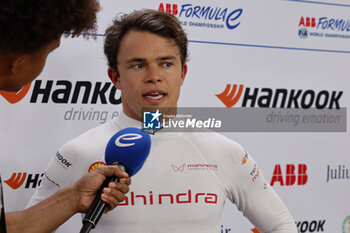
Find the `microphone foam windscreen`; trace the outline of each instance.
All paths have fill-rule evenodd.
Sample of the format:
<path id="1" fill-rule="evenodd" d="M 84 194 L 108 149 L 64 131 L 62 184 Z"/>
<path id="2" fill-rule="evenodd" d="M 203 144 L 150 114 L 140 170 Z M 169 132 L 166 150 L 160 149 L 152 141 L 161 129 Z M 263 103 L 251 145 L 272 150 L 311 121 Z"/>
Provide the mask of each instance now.
<path id="1" fill-rule="evenodd" d="M 117 162 L 125 166 L 127 169 L 129 176 L 133 176 L 141 169 L 144 163 L 150 152 L 151 144 L 151 138 L 149 134 L 137 128 L 130 127 L 122 130 L 118 132 L 111 138 L 107 144 L 105 152 L 105 160 L 107 165 L 111 165 L 116 162 Z"/>

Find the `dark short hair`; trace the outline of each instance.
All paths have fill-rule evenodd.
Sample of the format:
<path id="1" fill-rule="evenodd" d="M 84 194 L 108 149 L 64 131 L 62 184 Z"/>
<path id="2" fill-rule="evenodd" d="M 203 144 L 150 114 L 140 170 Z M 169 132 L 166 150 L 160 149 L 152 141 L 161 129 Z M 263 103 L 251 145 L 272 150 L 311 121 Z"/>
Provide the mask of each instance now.
<path id="1" fill-rule="evenodd" d="M 149 9 L 135 11 L 129 14 L 124 14 L 114 20 L 112 25 L 106 31 L 105 35 L 104 52 L 108 60 L 109 67 L 114 68 L 117 72 L 117 57 L 120 47 L 121 40 L 126 33 L 131 30 L 151 32 L 165 38 L 169 38 L 174 40 L 180 51 L 182 66 L 186 63 L 188 52 L 187 53 L 188 40 L 186 34 L 182 28 L 178 19 L 174 16 L 168 13 Z"/>
<path id="2" fill-rule="evenodd" d="M 82 33 L 86 34 L 88 33 L 95 34 L 97 29 L 96 18 L 96 14 L 100 8 L 98 0 L 1 0 L 0 5 L 0 54 L 34 53 L 38 51 L 43 47 L 55 40 L 59 38 L 62 33 L 69 33 L 73 37 Z"/>

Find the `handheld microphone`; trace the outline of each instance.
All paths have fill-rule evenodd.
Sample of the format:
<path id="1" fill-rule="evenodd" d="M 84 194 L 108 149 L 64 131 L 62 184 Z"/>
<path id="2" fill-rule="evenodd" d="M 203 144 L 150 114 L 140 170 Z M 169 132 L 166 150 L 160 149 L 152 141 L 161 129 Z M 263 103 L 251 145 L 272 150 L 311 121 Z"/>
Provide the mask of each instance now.
<path id="1" fill-rule="evenodd" d="M 150 152 L 151 144 L 151 139 L 149 134 L 137 128 L 126 128 L 118 132 L 111 138 L 107 144 L 105 152 L 105 160 L 107 165 L 117 165 L 124 171 L 128 173 L 130 177 L 136 174 L 142 167 L 146 159 Z M 114 176 L 112 177 L 107 177 L 102 185 L 98 195 L 95 199 L 83 220 L 83 226 L 80 233 L 88 233 L 92 229 L 94 229 L 107 206 L 107 204 L 101 200 L 100 196 L 104 187 L 108 187 L 109 182 L 115 182 L 120 181 L 118 177 Z"/>

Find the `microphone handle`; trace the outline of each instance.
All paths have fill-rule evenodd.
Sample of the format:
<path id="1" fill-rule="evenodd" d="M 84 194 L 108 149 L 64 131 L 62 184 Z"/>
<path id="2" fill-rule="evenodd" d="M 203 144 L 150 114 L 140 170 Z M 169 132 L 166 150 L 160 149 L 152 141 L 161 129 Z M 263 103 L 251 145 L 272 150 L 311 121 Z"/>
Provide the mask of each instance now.
<path id="1" fill-rule="evenodd" d="M 101 197 L 100 197 L 103 192 L 103 188 L 108 187 L 109 182 L 117 182 L 119 181 L 119 177 L 113 176 L 111 177 L 106 177 L 106 179 L 103 183 L 99 191 L 98 190 L 98 194 L 90 207 L 83 220 L 83 225 L 81 229 L 80 233 L 86 233 L 90 232 L 90 230 L 95 228 L 98 222 L 107 206 L 107 204 L 101 200 Z M 112 165 L 117 165 L 124 171 L 126 171 L 126 167 L 121 164 L 115 163 Z"/>

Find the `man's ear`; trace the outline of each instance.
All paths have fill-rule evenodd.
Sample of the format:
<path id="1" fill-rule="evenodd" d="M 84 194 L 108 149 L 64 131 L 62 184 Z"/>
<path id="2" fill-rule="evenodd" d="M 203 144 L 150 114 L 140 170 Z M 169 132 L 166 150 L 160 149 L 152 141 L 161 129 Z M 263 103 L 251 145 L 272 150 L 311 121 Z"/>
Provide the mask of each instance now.
<path id="1" fill-rule="evenodd" d="M 12 58 L 11 58 L 9 66 L 10 66 L 10 69 L 11 73 L 15 74 L 20 70 L 22 66 L 26 61 L 28 57 L 28 55 L 23 54 L 21 55 L 17 55 Z"/>
<path id="2" fill-rule="evenodd" d="M 117 89 L 121 89 L 119 78 L 119 76 L 116 70 L 110 67 L 108 69 L 108 75 L 110 79 L 114 85 Z"/>
<path id="3" fill-rule="evenodd" d="M 181 85 L 182 85 L 185 79 L 187 72 L 187 64 L 184 64 L 182 69 L 181 78 L 182 80 Z"/>

